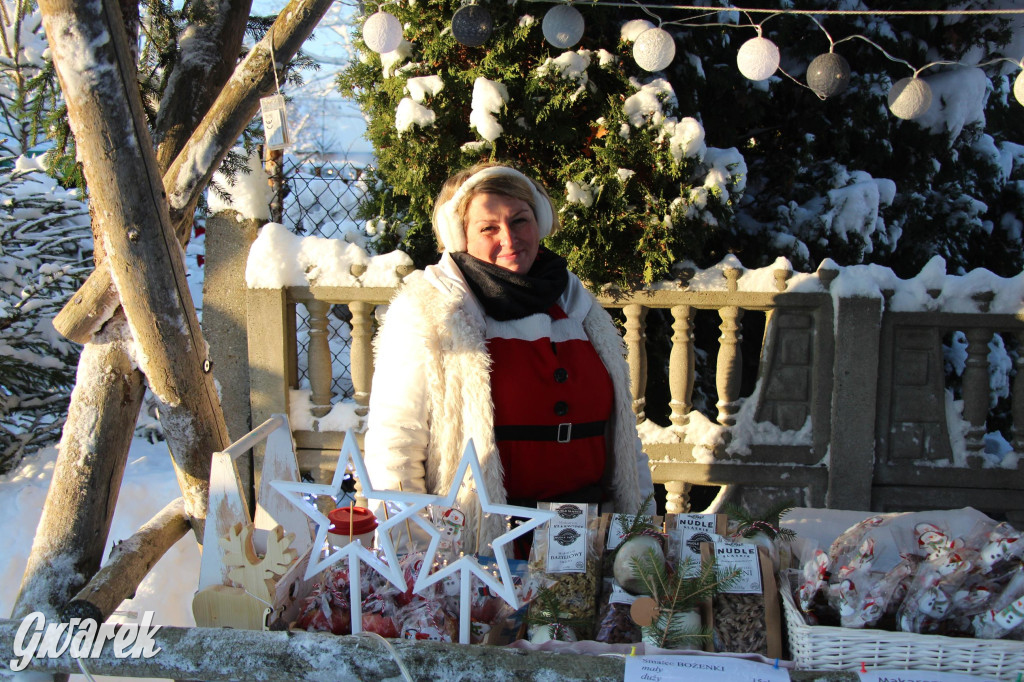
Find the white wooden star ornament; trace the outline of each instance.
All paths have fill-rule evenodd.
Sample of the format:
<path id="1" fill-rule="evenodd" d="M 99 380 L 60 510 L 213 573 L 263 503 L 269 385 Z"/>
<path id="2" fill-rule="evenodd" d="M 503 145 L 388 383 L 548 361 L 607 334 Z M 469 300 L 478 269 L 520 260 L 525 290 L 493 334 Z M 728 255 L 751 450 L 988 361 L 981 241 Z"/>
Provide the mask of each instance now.
<path id="1" fill-rule="evenodd" d="M 417 593 L 455 573 L 460 573 L 460 643 L 470 643 L 471 576 L 475 575 L 497 595 L 514 608 L 519 606 L 516 596 L 505 546 L 518 537 L 534 529 L 553 518 L 556 514 L 550 511 L 504 504 L 491 504 L 483 485 L 478 483 L 477 492 L 481 514 L 487 513 L 526 518 L 525 522 L 494 539 L 491 545 L 499 574 L 498 580 L 489 569 L 477 561 L 474 556 L 465 555 L 432 573 L 431 571 L 441 538 L 441 531 L 418 515 L 411 517 L 429 534 L 431 539 L 413 589 Z M 467 471 L 471 471 L 474 482 L 484 481 L 473 439 L 468 439 L 460 463 L 447 496 L 435 496 L 432 503 L 450 507 L 454 505 Z"/>
<path id="2" fill-rule="evenodd" d="M 317 527 L 313 554 L 310 558 L 305 576 L 306 580 L 343 559 L 348 558 L 353 633 L 357 634 L 361 629 L 361 603 L 359 569 L 360 561 L 364 562 L 394 585 L 399 591 L 405 591 L 407 587 L 391 535 L 389 530 L 411 518 L 418 519 L 417 512 L 436 500 L 436 496 L 418 493 L 394 491 L 379 491 L 373 488 L 354 435 L 350 429 L 346 434 L 331 484 L 320 484 L 309 482 L 271 481 L 270 485 L 315 522 Z M 359 542 L 353 541 L 320 557 L 320 548 L 324 547 L 331 521 L 305 495 L 317 496 L 326 495 L 337 498 L 341 495 L 344 476 L 350 462 L 362 487 L 362 494 L 367 499 L 396 503 L 400 510 L 383 521 L 378 520 L 377 544 L 386 559 L 386 563 Z"/>

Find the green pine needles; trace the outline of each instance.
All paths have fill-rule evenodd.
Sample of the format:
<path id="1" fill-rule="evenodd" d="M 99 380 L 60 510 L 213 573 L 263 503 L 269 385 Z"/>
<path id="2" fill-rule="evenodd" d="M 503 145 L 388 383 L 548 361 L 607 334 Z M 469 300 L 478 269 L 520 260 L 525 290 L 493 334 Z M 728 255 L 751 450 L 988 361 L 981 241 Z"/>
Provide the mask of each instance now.
<path id="1" fill-rule="evenodd" d="M 734 586 L 740 578 L 741 570 L 720 571 L 714 559 L 705 563 L 695 572 L 690 556 L 681 561 L 675 572 L 670 571 L 663 560 L 652 551 L 633 559 L 633 573 L 643 582 L 657 604 L 658 610 L 652 623 L 644 628 L 644 640 L 663 648 L 684 648 L 694 646 L 711 635 L 710 629 L 698 625 L 683 615 L 696 609 L 704 602 Z"/>
<path id="2" fill-rule="evenodd" d="M 781 527 L 781 517 L 792 510 L 794 504 L 791 499 L 777 503 L 760 513 L 752 513 L 747 510 L 736 505 L 727 503 L 723 505 L 722 509 L 737 525 L 736 533 L 746 538 L 753 537 L 759 533 L 763 534 L 771 540 L 780 539 L 788 541 L 796 537 L 796 533 L 791 529 Z"/>

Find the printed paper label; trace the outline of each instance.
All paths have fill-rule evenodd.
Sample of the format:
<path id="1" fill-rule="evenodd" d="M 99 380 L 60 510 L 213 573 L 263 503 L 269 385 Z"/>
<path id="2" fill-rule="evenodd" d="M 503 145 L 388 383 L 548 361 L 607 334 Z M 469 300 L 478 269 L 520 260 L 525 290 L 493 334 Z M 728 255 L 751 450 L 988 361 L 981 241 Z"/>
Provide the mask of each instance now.
<path id="1" fill-rule="evenodd" d="M 285 98 L 280 94 L 261 98 L 260 103 L 265 135 L 265 142 L 267 149 L 273 150 L 286 148 L 290 141 L 287 125 Z"/>
<path id="2" fill-rule="evenodd" d="M 566 573 L 585 572 L 587 561 L 587 529 L 588 523 L 587 506 L 583 504 L 567 503 L 551 504 L 550 509 L 557 514 L 548 524 L 548 546 L 545 569 L 547 573 Z"/>
<path id="3" fill-rule="evenodd" d="M 724 592 L 737 594 L 750 593 L 759 594 L 763 592 L 757 546 L 752 544 L 731 542 L 726 541 L 715 544 L 715 552 L 718 570 L 722 572 L 730 572 L 736 569 L 740 569 L 740 577 L 735 586 Z"/>
<path id="4" fill-rule="evenodd" d="M 677 532 L 686 530 L 693 531 L 702 530 L 712 534 L 716 533 L 717 514 L 704 514 L 692 513 L 690 514 L 679 514 L 675 516 L 676 528 Z"/>
<path id="5" fill-rule="evenodd" d="M 636 515 L 624 514 L 625 515 L 614 514 L 611 519 L 606 546 L 606 550 L 614 550 L 623 541 L 624 537 L 623 527 L 619 520 L 621 515 L 626 518 L 627 527 L 636 519 Z"/>
<path id="6" fill-rule="evenodd" d="M 632 604 L 638 597 L 638 595 L 633 595 L 629 593 L 616 583 L 612 582 L 612 590 L 609 596 L 609 603 L 614 604 Z"/>
<path id="7" fill-rule="evenodd" d="M 861 682 L 979 682 L 992 678 L 975 676 L 961 673 L 938 671 L 920 671 L 916 670 L 880 669 L 858 674 Z"/>
<path id="8" fill-rule="evenodd" d="M 682 566 L 684 561 L 689 557 L 687 576 L 693 576 L 699 574 L 702 560 L 700 552 L 701 543 L 707 542 L 717 544 L 726 541 L 723 537 L 713 532 L 702 529 L 684 529 L 676 533 L 679 545 L 679 565 Z"/>

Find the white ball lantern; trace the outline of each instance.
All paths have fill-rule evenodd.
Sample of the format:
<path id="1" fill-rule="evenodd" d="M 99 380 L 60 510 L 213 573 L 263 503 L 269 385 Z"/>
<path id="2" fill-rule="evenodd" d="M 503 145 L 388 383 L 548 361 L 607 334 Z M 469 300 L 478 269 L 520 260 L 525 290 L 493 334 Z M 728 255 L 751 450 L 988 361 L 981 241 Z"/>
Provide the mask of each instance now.
<path id="1" fill-rule="evenodd" d="M 559 5 L 551 9 L 546 13 L 542 23 L 542 29 L 544 37 L 549 43 L 558 48 L 565 49 L 573 46 L 579 42 L 584 32 L 584 17 L 578 10 L 569 5 Z"/>
<path id="2" fill-rule="evenodd" d="M 663 70 L 671 63 L 675 55 L 675 42 L 671 35 L 662 28 L 651 28 L 644 31 L 637 37 L 633 47 L 633 57 L 637 64 L 644 69 L 651 72 Z"/>
<path id="3" fill-rule="evenodd" d="M 932 92 L 930 86 L 923 80 L 915 76 L 901 79 L 890 90 L 888 96 L 888 105 L 893 114 L 902 119 L 910 120 L 924 115 L 930 108 L 932 101 Z"/>
<path id="4" fill-rule="evenodd" d="M 394 15 L 383 11 L 378 11 L 367 19 L 363 27 L 363 39 L 369 49 L 381 54 L 390 52 L 398 48 L 402 39 L 402 24 Z"/>
<path id="5" fill-rule="evenodd" d="M 810 64 L 807 71 L 807 84 L 817 95 L 823 99 L 842 93 L 849 85 L 851 72 L 847 60 L 838 54 L 830 52 L 817 56 Z"/>
<path id="6" fill-rule="evenodd" d="M 461 7 L 452 17 L 451 26 L 452 35 L 460 43 L 468 47 L 478 47 L 484 44 L 489 38 L 493 29 L 493 22 L 489 11 L 483 6 L 472 4 Z"/>
<path id="7" fill-rule="evenodd" d="M 737 65 L 743 76 L 754 81 L 762 81 L 772 76 L 780 64 L 780 50 L 771 40 L 761 37 L 756 37 L 745 42 L 740 48 L 737 55 Z"/>
<path id="8" fill-rule="evenodd" d="M 1014 96 L 1020 104 L 1024 105 L 1024 70 L 1015 79 L 1013 90 Z"/>

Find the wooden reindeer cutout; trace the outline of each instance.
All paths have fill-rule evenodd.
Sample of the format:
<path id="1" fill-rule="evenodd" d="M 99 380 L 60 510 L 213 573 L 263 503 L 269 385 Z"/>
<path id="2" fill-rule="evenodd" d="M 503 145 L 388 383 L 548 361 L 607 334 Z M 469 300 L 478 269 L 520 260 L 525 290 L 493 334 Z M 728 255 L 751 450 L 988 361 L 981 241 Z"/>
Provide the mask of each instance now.
<path id="1" fill-rule="evenodd" d="M 283 415 L 276 415 L 222 452 L 214 453 L 211 465 L 210 494 L 198 591 L 192 603 L 197 625 L 205 627 L 230 627 L 242 629 L 266 629 L 273 614 L 284 609 L 304 571 L 313 542 L 308 522 L 304 515 L 294 513 L 294 507 L 265 483 L 270 479 L 299 480 L 299 472 L 287 420 Z M 263 439 L 267 438 L 263 480 L 264 484 L 257 499 L 257 514 L 254 522 L 243 494 L 234 458 Z"/>

